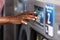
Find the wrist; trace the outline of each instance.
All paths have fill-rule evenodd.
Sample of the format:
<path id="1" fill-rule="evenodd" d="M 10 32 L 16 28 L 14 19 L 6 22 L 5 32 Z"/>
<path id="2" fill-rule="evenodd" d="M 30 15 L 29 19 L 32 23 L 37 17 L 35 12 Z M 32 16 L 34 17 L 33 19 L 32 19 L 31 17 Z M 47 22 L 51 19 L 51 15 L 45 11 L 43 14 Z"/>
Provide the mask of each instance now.
<path id="1" fill-rule="evenodd" d="M 6 19 L 7 21 L 5 22 L 10 23 L 10 17 L 7 17 Z"/>
<path id="2" fill-rule="evenodd" d="M 10 21 L 8 17 L 7 19 L 7 23 L 11 22 Z"/>
<path id="3" fill-rule="evenodd" d="M 9 18 L 5 17 L 0 17 L 0 24 L 3 23 L 1 24 L 9 23 Z"/>

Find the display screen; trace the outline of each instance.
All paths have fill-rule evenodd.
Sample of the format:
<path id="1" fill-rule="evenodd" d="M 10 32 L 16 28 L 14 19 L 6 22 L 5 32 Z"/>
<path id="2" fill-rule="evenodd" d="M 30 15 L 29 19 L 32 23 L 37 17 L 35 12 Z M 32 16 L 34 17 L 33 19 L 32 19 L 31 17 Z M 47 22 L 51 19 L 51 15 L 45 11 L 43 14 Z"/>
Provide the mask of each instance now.
<path id="1" fill-rule="evenodd" d="M 45 25 L 44 24 L 44 8 L 34 5 L 36 6 L 34 6 L 35 10 L 34 11 L 36 12 L 35 16 L 37 16 L 36 23 L 41 26 Z"/>

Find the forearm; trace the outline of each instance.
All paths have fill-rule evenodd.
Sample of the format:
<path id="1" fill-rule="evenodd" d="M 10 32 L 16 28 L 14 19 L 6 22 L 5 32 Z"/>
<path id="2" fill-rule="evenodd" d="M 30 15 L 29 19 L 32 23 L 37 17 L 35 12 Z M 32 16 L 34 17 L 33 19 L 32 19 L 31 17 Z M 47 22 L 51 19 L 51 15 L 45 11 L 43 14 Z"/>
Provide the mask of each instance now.
<path id="1" fill-rule="evenodd" d="M 2 25 L 8 23 L 9 23 L 9 21 L 8 17 L 0 17 L 0 25 Z"/>

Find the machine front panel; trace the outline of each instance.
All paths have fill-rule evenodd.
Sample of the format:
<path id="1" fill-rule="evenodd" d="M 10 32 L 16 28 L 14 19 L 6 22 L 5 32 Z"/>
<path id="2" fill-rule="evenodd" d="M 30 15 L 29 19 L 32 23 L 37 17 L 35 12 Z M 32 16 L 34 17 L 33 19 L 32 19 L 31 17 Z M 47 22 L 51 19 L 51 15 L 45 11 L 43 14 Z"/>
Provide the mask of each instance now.
<path id="1" fill-rule="evenodd" d="M 37 5 L 34 6 L 35 10 L 34 11 L 36 12 L 35 16 L 39 17 L 36 19 L 36 23 L 41 26 L 43 27 L 44 25 L 44 8 L 43 7 L 35 6 Z"/>

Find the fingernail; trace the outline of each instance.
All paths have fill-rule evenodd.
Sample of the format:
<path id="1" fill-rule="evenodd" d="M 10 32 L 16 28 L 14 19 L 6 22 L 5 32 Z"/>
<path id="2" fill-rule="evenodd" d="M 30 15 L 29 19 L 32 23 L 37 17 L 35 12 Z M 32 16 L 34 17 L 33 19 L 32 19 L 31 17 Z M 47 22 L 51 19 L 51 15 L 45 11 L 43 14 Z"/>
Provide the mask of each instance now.
<path id="1" fill-rule="evenodd" d="M 27 24 L 27 22 L 22 21 L 23 24 Z"/>
<path id="2" fill-rule="evenodd" d="M 37 18 L 36 16 L 35 18 Z"/>
<path id="3" fill-rule="evenodd" d="M 27 25 L 27 22 L 25 22 L 23 23 Z"/>
<path id="4" fill-rule="evenodd" d="M 35 11 L 34 13 L 36 13 Z"/>
<path id="5" fill-rule="evenodd" d="M 35 20 L 34 18 L 33 20 Z"/>
<path id="6" fill-rule="evenodd" d="M 27 25 L 26 21 L 25 24 Z"/>

